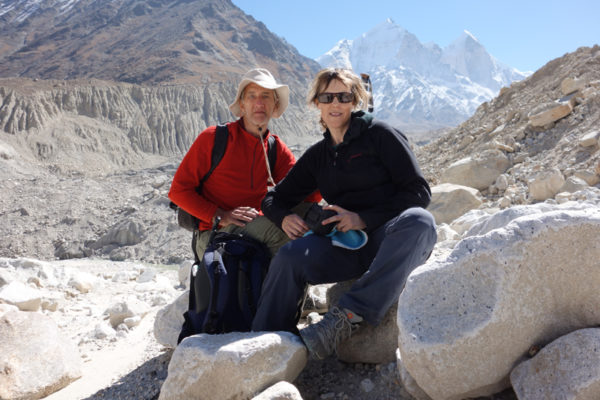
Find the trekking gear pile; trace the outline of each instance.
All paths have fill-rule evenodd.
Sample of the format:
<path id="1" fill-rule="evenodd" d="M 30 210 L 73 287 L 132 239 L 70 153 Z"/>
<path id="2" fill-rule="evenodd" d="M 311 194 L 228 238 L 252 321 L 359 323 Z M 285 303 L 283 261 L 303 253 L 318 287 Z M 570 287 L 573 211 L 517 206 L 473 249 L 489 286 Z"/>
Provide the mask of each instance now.
<path id="1" fill-rule="evenodd" d="M 178 339 L 178 343 L 186 337 L 197 333 L 223 333 L 235 331 L 242 332 L 250 331 L 264 280 L 270 261 L 270 253 L 264 244 L 246 236 L 217 231 L 220 218 L 217 218 L 206 250 L 202 258 L 193 265 L 190 278 L 189 305 L 188 309 L 184 314 L 184 323 Z"/>

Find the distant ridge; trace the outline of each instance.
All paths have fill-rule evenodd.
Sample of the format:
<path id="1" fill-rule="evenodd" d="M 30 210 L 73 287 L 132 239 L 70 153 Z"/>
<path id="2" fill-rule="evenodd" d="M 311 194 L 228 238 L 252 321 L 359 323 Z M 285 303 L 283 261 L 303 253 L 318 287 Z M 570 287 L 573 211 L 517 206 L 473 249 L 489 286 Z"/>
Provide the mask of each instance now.
<path id="1" fill-rule="evenodd" d="M 200 83 L 209 79 L 221 79 L 229 73 L 242 73 L 253 65 L 261 65 L 273 69 L 289 80 L 305 80 L 319 66 L 313 61 L 300 55 L 296 49 L 272 33 L 260 22 L 245 14 L 228 0 L 179 1 L 171 0 L 154 0 L 150 1 L 128 0 L 99 1 L 91 0 L 26 0 L 2 1 L 0 10 L 0 77 L 26 77 L 44 79 L 64 79 L 91 78 L 140 84 L 152 84 L 168 82 Z"/>
<path id="2" fill-rule="evenodd" d="M 207 126 L 235 119 L 227 107 L 234 97 L 241 74 L 254 67 L 267 67 L 278 80 L 290 86 L 290 105 L 283 117 L 272 121 L 270 127 L 298 153 L 316 139 L 318 118 L 308 118 L 305 97 L 309 82 L 320 67 L 315 61 L 299 54 L 297 50 L 228 0 L 110 0 L 13 0 L 0 2 L 0 129 L 9 134 L 7 138 L 15 146 L 29 146 L 32 155 L 47 162 L 77 159 L 80 152 L 117 151 L 111 146 L 101 146 L 107 137 L 118 137 L 123 150 L 138 157 L 107 154 L 101 158 L 121 167 L 134 158 L 145 159 L 144 154 L 176 156 L 185 152 L 201 130 Z"/>

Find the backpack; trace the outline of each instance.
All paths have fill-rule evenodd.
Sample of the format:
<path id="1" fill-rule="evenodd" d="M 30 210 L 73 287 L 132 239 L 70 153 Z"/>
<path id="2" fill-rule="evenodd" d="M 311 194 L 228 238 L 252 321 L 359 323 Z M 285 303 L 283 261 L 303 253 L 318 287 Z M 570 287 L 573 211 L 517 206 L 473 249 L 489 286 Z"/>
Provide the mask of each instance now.
<path id="1" fill-rule="evenodd" d="M 206 250 L 201 260 L 193 265 L 190 278 L 189 307 L 184 314 L 184 322 L 177 342 L 178 344 L 186 337 L 200 333 L 216 334 L 235 331 L 246 332 L 251 330 L 251 324 L 255 314 L 264 279 L 270 262 L 270 253 L 263 243 L 246 236 L 217 231 L 219 222 L 217 218 Z"/>
<path id="2" fill-rule="evenodd" d="M 203 184 L 209 177 L 222 159 L 226 150 L 229 132 L 227 126 L 223 124 L 219 124 L 216 128 L 216 132 L 211 157 L 211 165 L 208 171 L 203 177 L 196 188 L 196 192 L 201 194 Z M 193 232 L 198 229 L 199 221 L 196 217 L 190 214 L 177 206 L 174 202 L 170 202 L 170 208 L 177 212 L 178 225 L 188 230 Z M 268 137 L 268 145 L 267 155 L 272 175 L 274 172 L 277 156 L 277 144 L 275 139 L 272 135 Z"/>
<path id="3" fill-rule="evenodd" d="M 190 286 L 188 304 L 188 309 L 184 314 L 184 322 L 178 338 L 178 344 L 187 336 L 200 333 L 223 333 L 235 331 L 244 332 L 250 331 L 264 280 L 270 263 L 270 252 L 264 244 L 247 236 L 218 231 L 220 218 L 216 218 L 205 252 L 200 259 L 196 249 L 196 243 L 198 236 L 198 219 L 172 203 L 170 207 L 178 211 L 178 224 L 193 232 L 192 247 L 195 259 L 190 275 Z M 195 190 L 200 194 L 203 184 L 209 177 L 223 157 L 227 146 L 228 130 L 226 125 L 217 125 L 215 140 L 211 156 L 211 166 Z M 267 155 L 272 175 L 277 155 L 277 144 L 274 136 L 269 136 Z"/>

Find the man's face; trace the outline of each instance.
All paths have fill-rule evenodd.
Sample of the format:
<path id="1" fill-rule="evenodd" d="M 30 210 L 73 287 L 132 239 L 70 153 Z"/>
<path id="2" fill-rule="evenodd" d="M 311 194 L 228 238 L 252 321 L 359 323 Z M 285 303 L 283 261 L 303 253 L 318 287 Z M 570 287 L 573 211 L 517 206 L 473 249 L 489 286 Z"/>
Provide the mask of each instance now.
<path id="1" fill-rule="evenodd" d="M 277 106 L 275 99 L 275 94 L 274 90 L 264 88 L 254 83 L 251 83 L 246 86 L 242 97 L 240 100 L 240 106 L 245 123 L 247 125 L 259 126 L 264 127 L 269 121 L 273 113 Z"/>

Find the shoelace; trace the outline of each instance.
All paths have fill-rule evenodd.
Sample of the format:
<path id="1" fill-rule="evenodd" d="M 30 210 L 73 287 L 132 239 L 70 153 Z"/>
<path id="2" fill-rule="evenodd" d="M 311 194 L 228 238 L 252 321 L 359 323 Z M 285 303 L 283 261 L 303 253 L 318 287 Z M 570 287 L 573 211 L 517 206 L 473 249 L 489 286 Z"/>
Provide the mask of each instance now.
<path id="1" fill-rule="evenodd" d="M 333 344 L 334 348 L 333 349 L 329 348 L 327 350 L 330 354 L 333 350 L 337 353 L 338 344 L 343 340 L 351 337 L 351 335 L 355 328 L 349 320 L 344 312 L 338 308 L 335 307 L 331 309 L 331 318 L 327 318 L 327 320 L 323 322 L 328 325 L 322 328 L 325 328 L 317 333 L 323 338 L 322 343 L 329 345 Z"/>

